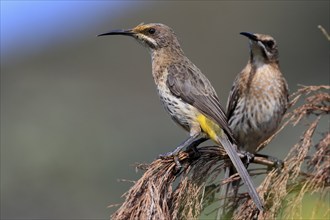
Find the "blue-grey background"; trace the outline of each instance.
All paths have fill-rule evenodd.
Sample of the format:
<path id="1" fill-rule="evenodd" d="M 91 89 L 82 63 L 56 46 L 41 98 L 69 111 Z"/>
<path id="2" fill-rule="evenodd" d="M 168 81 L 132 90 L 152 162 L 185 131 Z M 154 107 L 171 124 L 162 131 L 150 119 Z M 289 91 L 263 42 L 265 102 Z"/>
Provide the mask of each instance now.
<path id="1" fill-rule="evenodd" d="M 292 91 L 297 90 L 297 84 L 316 85 L 329 83 L 329 44 L 316 26 L 322 24 L 329 32 L 329 1 L 137 1 L 27 1 L 1 0 L 1 219 L 89 219 L 108 218 L 115 209 L 108 209 L 107 205 L 122 202 L 121 196 L 132 184 L 117 182 L 120 178 L 136 180 L 142 173 L 136 173 L 132 165 L 137 162 L 150 162 L 161 153 L 171 150 L 186 137 L 186 133 L 172 122 L 161 107 L 152 78 L 150 57 L 147 51 L 131 39 L 117 36 L 99 38 L 95 35 L 114 29 L 132 27 L 142 22 L 160 22 L 171 26 L 175 31 L 187 56 L 206 74 L 216 89 L 224 106 L 233 80 L 248 60 L 248 40 L 237 33 L 245 31 L 269 34 L 275 37 L 279 45 L 281 67 Z M 298 140 L 299 131 L 287 128 L 264 152 L 282 158 L 288 151 L 290 146 Z"/>

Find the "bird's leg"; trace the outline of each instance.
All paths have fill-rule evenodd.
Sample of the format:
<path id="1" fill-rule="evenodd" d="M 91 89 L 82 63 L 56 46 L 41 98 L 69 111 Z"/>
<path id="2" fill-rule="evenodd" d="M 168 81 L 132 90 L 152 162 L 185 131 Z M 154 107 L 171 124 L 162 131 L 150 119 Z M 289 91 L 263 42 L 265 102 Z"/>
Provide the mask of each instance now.
<path id="1" fill-rule="evenodd" d="M 201 154 L 200 153 L 197 148 L 198 145 L 199 147 L 199 145 L 207 140 L 208 140 L 208 138 L 201 136 L 199 137 L 193 142 L 188 146 L 187 147 L 187 151 L 193 151 L 191 152 L 193 153 L 188 155 L 192 158 L 196 158 L 200 157 Z"/>
<path id="2" fill-rule="evenodd" d="M 159 157 L 163 159 L 169 157 L 174 157 L 174 160 L 176 164 L 176 168 L 179 169 L 182 167 L 179 160 L 178 155 L 178 154 L 182 149 L 186 147 L 187 148 L 193 148 L 193 150 L 197 150 L 196 147 L 199 144 L 200 140 L 199 134 L 194 134 L 196 135 L 191 136 L 187 139 L 181 144 L 173 151 L 163 154 L 162 153 Z"/>
<path id="3" fill-rule="evenodd" d="M 260 157 L 265 158 L 270 161 L 274 163 L 273 164 L 271 167 L 271 165 L 267 168 L 269 169 L 274 168 L 280 170 L 282 167 L 283 169 L 284 164 L 285 163 L 281 160 L 275 157 L 263 154 L 261 154 L 258 153 L 254 155 Z"/>
<path id="4" fill-rule="evenodd" d="M 178 168 L 179 167 L 180 169 L 181 165 L 179 161 L 178 154 L 183 148 L 192 149 L 195 154 L 199 153 L 196 147 L 203 142 L 207 140 L 207 139 L 204 134 L 194 134 L 187 139 L 174 150 L 174 151 L 163 154 L 162 153 L 159 157 L 163 159 L 169 157 L 174 157 L 174 160 Z"/>

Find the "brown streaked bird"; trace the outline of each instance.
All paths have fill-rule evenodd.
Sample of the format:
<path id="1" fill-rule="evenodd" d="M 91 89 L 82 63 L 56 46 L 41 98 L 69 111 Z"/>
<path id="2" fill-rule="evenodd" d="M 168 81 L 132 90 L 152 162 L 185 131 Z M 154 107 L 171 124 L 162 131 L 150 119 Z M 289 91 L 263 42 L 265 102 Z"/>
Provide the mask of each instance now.
<path id="1" fill-rule="evenodd" d="M 261 149 L 259 146 L 276 132 L 286 111 L 288 103 L 288 88 L 287 83 L 281 72 L 279 67 L 278 50 L 277 44 L 273 37 L 267 35 L 242 32 L 240 34 L 249 38 L 250 44 L 250 57 L 248 62 L 244 69 L 239 73 L 234 82 L 227 103 L 227 111 L 228 123 L 238 144 L 239 150 L 254 154 Z M 226 194 L 230 190 L 236 190 L 235 195 L 240 181 L 237 181 L 227 185 Z M 225 173 L 229 176 L 235 173 L 235 169 L 232 167 Z"/>
<path id="2" fill-rule="evenodd" d="M 233 132 L 235 139 L 238 141 L 240 149 L 254 154 L 258 149 L 259 145 L 269 138 L 277 129 L 287 108 L 288 102 L 288 88 L 287 83 L 281 72 L 279 67 L 278 50 L 277 44 L 273 37 L 267 35 L 242 32 L 241 34 L 249 38 L 250 42 L 250 58 L 248 63 L 242 71 L 236 78 L 233 84 L 227 103 L 227 111 L 228 123 Z"/>
<path id="3" fill-rule="evenodd" d="M 195 65 L 184 55 L 176 36 L 172 29 L 163 24 L 155 23 L 149 24 L 141 24 L 132 29 L 124 30 L 115 30 L 99 35 L 124 35 L 133 37 L 150 51 L 152 59 L 152 73 L 161 100 L 172 119 L 190 133 L 189 138 L 180 145 L 172 152 L 166 154 L 165 156 L 176 156 L 180 150 L 186 147 L 194 147 L 205 140 L 210 139 L 223 146 L 246 186 L 251 197 L 259 210 L 263 210 L 263 206 L 250 177 L 245 167 L 237 153 L 234 139 L 230 128 L 227 123 L 227 118 L 223 110 L 220 105 L 217 94 L 209 81 Z"/>

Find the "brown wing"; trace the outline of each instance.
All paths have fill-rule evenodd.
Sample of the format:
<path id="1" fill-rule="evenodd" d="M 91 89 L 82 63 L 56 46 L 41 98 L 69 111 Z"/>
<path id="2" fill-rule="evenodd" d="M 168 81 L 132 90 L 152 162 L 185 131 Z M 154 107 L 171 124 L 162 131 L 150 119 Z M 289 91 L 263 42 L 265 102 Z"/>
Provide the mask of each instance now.
<path id="1" fill-rule="evenodd" d="M 283 101 L 282 106 L 285 106 L 283 110 L 282 115 L 284 115 L 289 107 L 289 102 L 290 104 L 289 97 L 289 90 L 288 85 L 284 77 L 282 78 L 283 82 L 283 89 L 284 97 L 282 101 L 282 103 Z"/>
<path id="2" fill-rule="evenodd" d="M 238 85 L 237 80 L 235 80 L 232 87 L 230 92 L 229 95 L 227 102 L 226 111 L 227 109 L 227 115 L 228 120 L 232 117 L 232 113 L 233 114 L 238 102 L 239 94 Z"/>
<path id="3" fill-rule="evenodd" d="M 231 141 L 235 141 L 231 130 L 228 125 L 226 116 L 221 106 L 215 91 L 210 83 L 207 78 L 203 75 L 199 69 L 190 62 L 188 62 L 183 64 L 179 63 L 171 65 L 168 68 L 167 85 L 172 93 L 177 97 L 197 108 L 201 112 L 214 121 L 218 123 L 225 132 Z"/>

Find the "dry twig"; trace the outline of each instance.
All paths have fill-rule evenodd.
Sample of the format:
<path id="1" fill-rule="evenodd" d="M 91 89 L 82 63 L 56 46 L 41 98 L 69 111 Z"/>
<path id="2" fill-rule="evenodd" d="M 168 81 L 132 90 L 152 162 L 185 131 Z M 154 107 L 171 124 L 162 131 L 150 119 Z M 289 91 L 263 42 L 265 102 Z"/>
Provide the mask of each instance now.
<path id="1" fill-rule="evenodd" d="M 318 27 L 322 32 L 328 41 L 330 41 L 330 37 L 326 30 L 320 25 L 318 25 Z"/>

